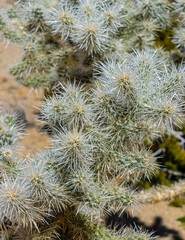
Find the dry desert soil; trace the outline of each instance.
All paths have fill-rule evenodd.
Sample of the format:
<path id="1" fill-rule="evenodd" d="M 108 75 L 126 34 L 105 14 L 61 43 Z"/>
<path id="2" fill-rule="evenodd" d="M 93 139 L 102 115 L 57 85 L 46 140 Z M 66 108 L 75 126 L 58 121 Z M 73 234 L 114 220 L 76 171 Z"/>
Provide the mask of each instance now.
<path id="1" fill-rule="evenodd" d="M 20 113 L 27 125 L 25 131 L 26 135 L 24 137 L 20 142 L 20 148 L 22 153 L 26 155 L 30 155 L 34 153 L 39 149 L 42 149 L 49 144 L 49 136 L 40 131 L 40 126 L 37 121 L 35 116 L 36 108 L 34 107 L 39 107 L 40 103 L 43 98 L 43 93 L 41 89 L 36 92 L 24 87 L 17 83 L 13 77 L 9 75 L 8 71 L 8 67 L 18 62 L 21 58 L 22 52 L 18 45 L 16 46 L 10 43 L 8 47 L 4 41 L 0 41 L 0 102 L 5 109 L 9 111 L 16 112 Z M 135 212 L 133 216 L 123 215 L 120 221 L 124 224 L 131 226 L 134 221 L 138 226 L 139 226 L 150 231 L 155 231 L 155 234 L 159 236 L 157 239 L 162 240 L 185 240 L 185 230 L 176 219 L 185 216 L 185 205 L 181 208 L 170 207 L 168 206 L 169 202 L 166 201 L 153 204 L 145 204 L 141 206 L 141 212 Z M 0 0 L 0 8 L 6 8 L 10 6 L 10 1 L 4 0 Z M 117 216 L 114 217 L 117 219 Z"/>

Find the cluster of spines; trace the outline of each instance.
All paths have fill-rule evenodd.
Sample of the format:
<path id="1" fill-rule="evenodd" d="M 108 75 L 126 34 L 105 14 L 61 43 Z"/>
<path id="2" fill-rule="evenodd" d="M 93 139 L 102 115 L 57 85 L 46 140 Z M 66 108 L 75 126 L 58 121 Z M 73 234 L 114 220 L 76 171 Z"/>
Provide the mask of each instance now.
<path id="1" fill-rule="evenodd" d="M 22 63 L 12 67 L 9 72 L 18 77 L 19 81 L 27 86 L 35 88 L 41 86 L 55 83 L 62 79 L 79 77 L 88 82 L 95 79 L 96 83 L 89 91 L 79 82 L 58 85 L 53 91 L 55 95 L 46 99 L 41 108 L 44 122 L 53 130 L 54 136 L 51 149 L 47 152 L 40 153 L 25 163 L 11 157 L 17 133 L 12 126 L 11 134 L 5 135 L 0 127 L 1 147 L 0 155 L 2 168 L 1 175 L 1 218 L 4 224 L 7 217 L 13 226 L 20 225 L 19 235 L 24 237 L 25 231 L 21 228 L 40 227 L 40 222 L 45 223 L 52 214 L 62 213 L 65 220 L 66 207 L 73 210 L 78 216 L 70 216 L 62 226 L 62 232 L 68 231 L 65 224 L 69 222 L 74 228 L 73 217 L 78 223 L 80 214 L 84 215 L 83 219 L 88 222 L 88 227 L 93 225 L 87 219 L 93 220 L 98 216 L 115 211 L 122 213 L 125 208 L 133 209 L 136 204 L 135 195 L 132 190 L 124 186 L 124 180 L 135 181 L 143 177 L 149 178 L 157 170 L 156 160 L 153 154 L 140 144 L 133 145 L 133 142 L 153 139 L 161 133 L 173 130 L 173 126 L 180 126 L 184 117 L 183 101 L 184 67 L 169 66 L 169 62 L 162 57 L 156 51 L 148 50 L 148 46 L 154 46 L 155 32 L 170 26 L 171 10 L 175 13 L 180 12 L 179 19 L 184 19 L 183 10 L 183 2 L 178 0 L 173 4 L 174 12 L 168 2 L 139 0 L 125 1 L 123 5 L 122 1 L 53 1 L 19 0 L 16 7 L 0 14 L 0 29 L 3 36 L 9 40 L 19 43 L 23 46 L 24 54 Z M 87 235 L 89 239 L 152 239 L 151 235 L 139 232 L 119 234 L 111 232 L 94 225 L 92 232 Z M 53 232 L 49 228 L 41 230 L 40 237 L 44 239 L 57 237 L 58 225 L 53 219 Z M 173 40 L 180 49 L 184 47 L 183 25 L 174 31 Z M 77 233 L 73 232 L 73 238 L 83 239 L 87 228 Z M 133 46 L 147 51 L 135 51 L 131 54 L 124 53 L 125 50 L 130 52 Z M 4 131 L 7 125 L 2 123 Z M 136 4 L 138 10 L 133 9 Z M 34 232 L 36 238 L 39 234 Z"/>
<path id="2" fill-rule="evenodd" d="M 77 211 L 85 215 L 91 215 L 92 220 L 95 215 L 106 213 L 110 211 L 122 211 L 124 207 L 133 209 L 135 202 L 134 194 L 129 190 L 120 184 L 120 181 L 136 181 L 141 178 L 149 178 L 158 168 L 154 155 L 140 144 L 134 146 L 132 142 L 140 141 L 148 138 L 153 134 L 154 139 L 162 129 L 161 135 L 167 131 L 172 131 L 174 125 L 178 126 L 183 119 L 182 92 L 180 88 L 183 84 L 184 78 L 184 68 L 181 67 L 177 69 L 167 63 L 165 59 L 153 51 L 148 50 L 124 56 L 121 60 L 116 58 L 110 62 L 109 60 L 96 66 L 98 70 L 95 76 L 97 83 L 95 87 L 86 92 L 84 86 L 76 83 L 72 84 L 69 82 L 60 86 L 61 95 L 57 92 L 55 96 L 48 99 L 42 105 L 41 110 L 44 122 L 54 129 L 55 140 L 53 142 L 52 150 L 57 160 L 57 164 L 64 173 L 73 172 L 67 185 L 71 188 L 75 197 L 77 197 Z M 69 111 L 70 121 L 65 122 L 67 111 Z M 81 106 L 77 109 L 76 105 L 83 99 Z M 147 93 L 145 92 L 145 87 L 149 87 Z M 170 72 L 170 82 L 168 81 Z M 56 114 L 46 114 L 54 112 Z M 114 181 L 114 179 L 119 179 L 119 181 Z"/>
<path id="3" fill-rule="evenodd" d="M 155 48 L 156 36 L 157 32 L 161 31 L 171 24 L 173 17 L 179 12 L 177 19 L 179 19 L 178 24 L 175 30 L 172 40 L 181 50 L 184 48 L 184 25 L 181 23 L 184 21 L 183 8 L 183 1 L 177 1 L 171 5 L 166 1 L 160 2 L 159 0 L 151 1 L 140 0 L 126 1 L 122 2 L 118 0 L 113 2 L 93 0 L 83 1 L 46 1 L 17 1 L 16 6 L 11 8 L 6 12 L 2 11 L 0 17 L 0 28 L 3 37 L 11 41 L 20 43 L 24 49 L 24 55 L 22 63 L 12 67 L 10 71 L 19 81 L 27 86 L 35 88 L 53 83 L 52 79 L 58 81 L 62 78 L 75 77 L 73 73 L 78 69 L 80 77 L 85 79 L 85 81 L 89 81 L 89 77 L 93 71 L 93 63 L 100 59 L 109 58 L 124 51 L 131 52 L 133 48 L 137 48 L 141 50 L 150 47 Z M 89 56 L 91 58 L 87 69 L 86 60 Z M 39 75 L 42 71 L 42 77 Z M 88 76 L 87 71 L 90 73 Z"/>
<path id="4" fill-rule="evenodd" d="M 1 165 L 4 166 L 1 170 L 1 176 L 0 193 L 1 197 L 0 202 L 2 229 L 1 233 L 3 239 L 11 236 L 19 239 L 24 236 L 26 231 L 29 237 L 29 229 L 33 229 L 32 235 L 46 239 L 51 236 L 54 239 L 59 236 L 62 222 L 54 218 L 51 224 L 53 224 L 53 229 L 47 228 L 43 228 L 42 224 L 50 221 L 51 216 L 59 214 L 65 214 L 66 208 L 70 209 L 73 208 L 77 215 L 82 214 L 92 220 L 105 213 L 109 214 L 113 211 L 123 211 L 123 208 L 130 208 L 133 212 L 133 208 L 136 203 L 135 194 L 130 190 L 111 180 L 102 180 L 97 182 L 96 172 L 92 173 L 92 166 L 90 168 L 83 166 L 75 168 L 71 164 L 70 171 L 66 174 L 65 166 L 58 171 L 58 164 L 61 164 L 62 160 L 56 156 L 56 143 L 54 142 L 53 149 L 38 153 L 31 159 L 21 160 L 19 155 L 16 156 L 16 151 L 12 151 L 16 141 L 12 141 L 1 146 L 1 152 L 0 157 Z M 107 239 L 115 237 L 119 239 L 127 239 L 127 233 L 120 235 L 94 225 L 97 229 L 96 234 L 94 232 L 88 233 L 90 238 L 96 239 L 100 234 Z M 2 114 L 1 119 L 10 127 L 14 126 L 14 115 Z M 67 159 L 67 152 L 60 156 Z M 88 154 L 82 158 L 83 162 L 90 155 Z M 135 233 L 139 237 L 145 233 Z M 40 229 L 39 235 L 34 229 Z M 90 231 L 84 227 L 83 232 Z M 19 132 L 16 128 L 16 135 L 19 136 Z M 67 143 L 69 149 L 73 146 Z M 78 152 L 75 144 L 75 153 Z M 59 147 L 58 151 L 64 148 Z M 75 162 L 74 156 L 73 161 Z"/>
<path id="5" fill-rule="evenodd" d="M 21 228 L 31 229 L 34 228 L 38 230 L 38 224 L 46 222 L 46 218 L 50 217 L 53 212 L 61 212 L 70 202 L 66 188 L 62 182 L 62 180 L 57 177 L 55 171 L 48 167 L 46 157 L 32 160 L 22 158 L 20 154 L 17 151 L 17 141 L 22 133 L 23 126 L 18 124 L 16 115 L 4 112 L 1 112 L 0 119 L 0 137 L 1 141 L 0 148 L 0 164 L 1 168 L 0 173 L 0 193 L 1 197 L 0 202 L 1 235 L 2 239 L 7 239 L 16 229 L 18 225 Z M 51 166 L 50 160 L 51 160 L 48 156 L 48 162 Z"/>

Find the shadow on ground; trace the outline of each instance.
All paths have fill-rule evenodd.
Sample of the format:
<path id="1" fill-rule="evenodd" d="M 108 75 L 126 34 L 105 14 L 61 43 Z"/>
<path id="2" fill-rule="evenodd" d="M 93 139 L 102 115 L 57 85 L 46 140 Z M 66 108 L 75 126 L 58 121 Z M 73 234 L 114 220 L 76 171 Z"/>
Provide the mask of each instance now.
<path id="1" fill-rule="evenodd" d="M 133 217 L 128 213 L 121 214 L 120 218 L 118 213 L 114 213 L 116 214 L 112 214 L 107 220 L 107 226 L 111 226 L 113 229 L 116 225 L 118 230 L 122 227 L 122 226 L 127 227 L 135 228 L 136 226 L 141 229 L 146 230 L 149 232 L 154 232 L 154 236 L 157 236 L 161 238 L 164 237 L 172 237 L 169 239 L 174 240 L 183 240 L 180 235 L 178 231 L 171 229 L 165 226 L 161 217 L 156 217 L 152 225 L 147 225 L 143 222 L 137 217 Z"/>

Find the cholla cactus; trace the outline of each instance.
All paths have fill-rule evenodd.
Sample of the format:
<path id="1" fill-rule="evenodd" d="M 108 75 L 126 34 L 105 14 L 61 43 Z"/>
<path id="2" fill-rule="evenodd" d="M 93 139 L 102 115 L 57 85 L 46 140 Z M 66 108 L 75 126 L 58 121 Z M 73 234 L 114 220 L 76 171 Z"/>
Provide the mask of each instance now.
<path id="1" fill-rule="evenodd" d="M 41 86 L 49 86 L 51 94 L 47 95 L 40 108 L 43 123 L 50 128 L 52 137 L 51 147 L 27 159 L 21 160 L 20 156 L 16 154 L 16 143 L 19 133 L 12 116 L 4 113 L 0 119 L 0 161 L 1 165 L 0 206 L 1 229 L 2 239 L 75 239 L 79 240 L 122 239 L 153 239 L 153 235 L 139 229 L 127 231 L 123 229 L 119 232 L 105 228 L 100 220 L 113 212 L 117 212 L 121 215 L 125 209 L 132 211 L 139 206 L 139 196 L 133 186 L 138 180 L 151 177 L 159 167 L 149 145 L 155 139 L 164 135 L 174 133 L 174 128 L 182 126 L 184 119 L 184 92 L 185 70 L 184 65 L 175 66 L 162 50 L 154 50 L 155 32 L 171 25 L 171 18 L 172 12 L 183 11 L 179 1 L 172 5 L 165 1 L 139 1 L 79 0 L 75 1 L 33 0 L 19 0 L 14 7 L 0 13 L 0 27 L 2 35 L 9 41 L 13 41 L 20 44 L 24 50 L 24 56 L 21 63 L 10 68 L 10 72 L 24 85 L 34 88 Z M 180 48 L 182 44 L 175 35 L 174 40 Z"/>
<path id="2" fill-rule="evenodd" d="M 170 26 L 175 13 L 179 11 L 182 15 L 180 20 L 184 19 L 182 3 L 179 0 L 176 4 L 170 5 L 167 0 L 161 1 L 157 0 L 153 1 L 138 0 L 126 1 L 115 0 L 117 1 L 81 0 L 74 1 L 54 0 L 50 1 L 46 0 L 42 1 L 27 0 L 25 1 L 17 1 L 14 7 L 0 13 L 0 28 L 2 37 L 13 42 L 20 43 L 24 51 L 24 56 L 22 62 L 10 68 L 10 72 L 17 77 L 17 80 L 27 86 L 35 88 L 41 86 L 51 85 L 61 79 L 80 79 L 89 82 L 93 75 L 93 64 L 98 60 L 102 61 L 107 58 L 125 51 L 131 52 L 133 48 L 144 49 L 148 47 L 155 47 L 155 41 L 157 32 L 163 30 L 166 26 Z M 174 33 L 177 32 L 174 36 L 174 42 L 181 47 L 183 43 L 182 31 L 179 35 L 179 24 Z"/>

